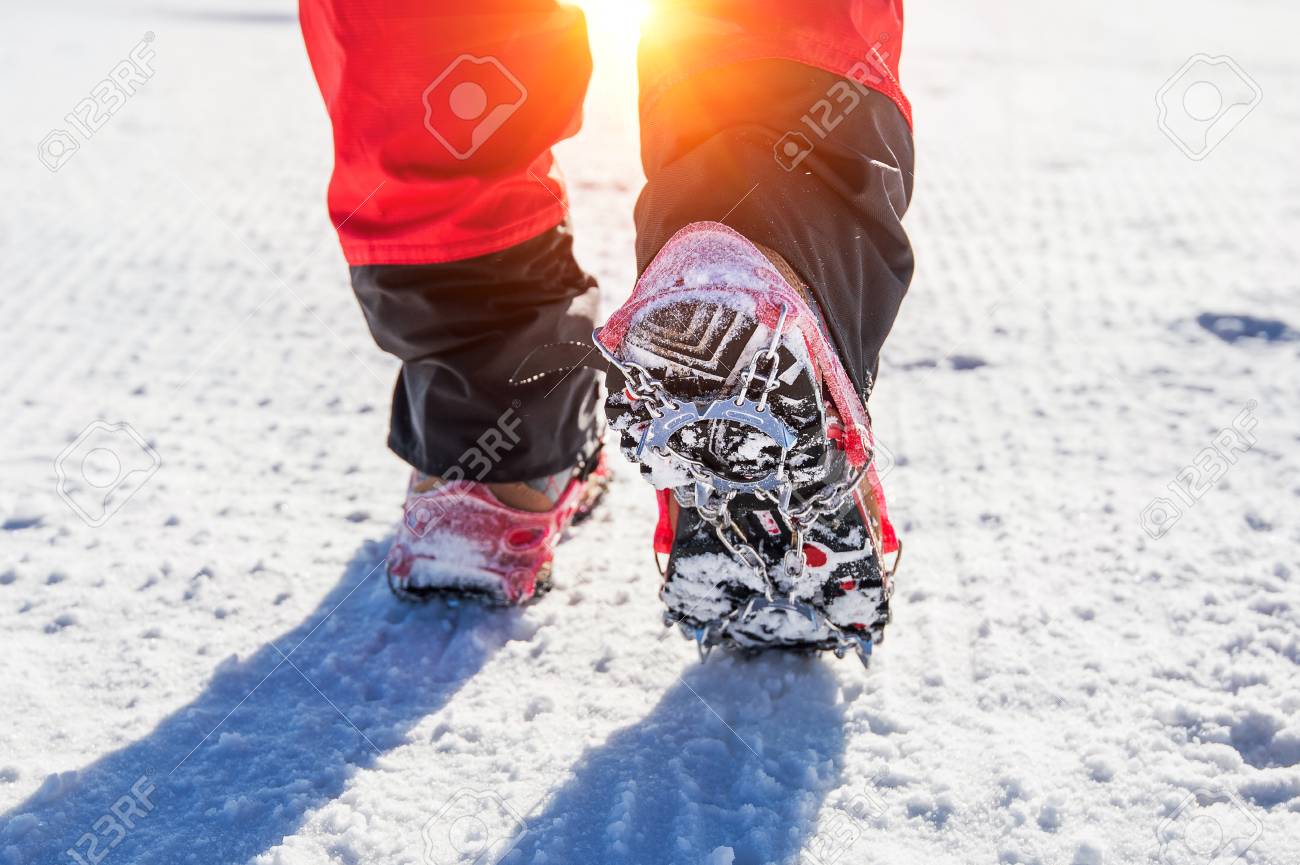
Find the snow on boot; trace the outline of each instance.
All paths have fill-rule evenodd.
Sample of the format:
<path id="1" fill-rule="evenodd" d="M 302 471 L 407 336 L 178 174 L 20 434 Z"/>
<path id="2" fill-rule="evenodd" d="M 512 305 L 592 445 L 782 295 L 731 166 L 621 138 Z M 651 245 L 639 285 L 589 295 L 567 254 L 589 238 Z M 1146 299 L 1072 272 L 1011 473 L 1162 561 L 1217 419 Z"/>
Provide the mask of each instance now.
<path id="1" fill-rule="evenodd" d="M 568 526 L 587 517 L 608 486 L 610 478 L 603 450 L 596 453 L 594 468 L 587 472 L 577 469 L 531 484 L 492 485 L 466 480 L 444 481 L 415 471 L 409 484 L 403 520 L 387 559 L 388 584 L 394 593 L 404 600 L 421 601 L 440 596 L 477 596 L 489 603 L 511 605 L 526 603 L 550 590 L 554 547 Z M 550 502 L 549 510 L 526 510 L 503 502 L 523 496 Z"/>
<path id="2" fill-rule="evenodd" d="M 899 550 L 875 470 L 869 416 L 833 348 L 821 317 L 782 262 L 777 264 L 742 235 L 718 223 L 693 223 L 673 236 L 648 267 L 628 300 L 594 336 L 598 347 L 612 365 L 606 409 L 611 426 L 621 434 L 622 451 L 659 491 L 660 518 L 655 552 L 670 554 L 660 595 L 667 607 L 666 621 L 698 640 L 703 653 L 716 644 L 746 649 L 785 648 L 855 651 L 865 662 L 889 618 L 890 574 L 882 566 L 883 556 Z"/>

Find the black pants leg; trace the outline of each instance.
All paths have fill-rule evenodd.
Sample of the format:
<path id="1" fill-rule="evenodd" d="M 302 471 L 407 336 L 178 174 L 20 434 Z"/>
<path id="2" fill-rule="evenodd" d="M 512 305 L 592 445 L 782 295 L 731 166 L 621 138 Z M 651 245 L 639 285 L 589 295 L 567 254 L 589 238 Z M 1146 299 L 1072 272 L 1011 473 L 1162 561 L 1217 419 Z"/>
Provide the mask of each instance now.
<path id="1" fill-rule="evenodd" d="M 647 182 L 636 207 L 638 265 L 642 271 L 670 236 L 689 222 L 720 221 L 783 256 L 813 292 L 848 371 L 860 393 L 868 395 L 877 370 L 879 354 L 913 274 L 913 253 L 900 221 L 911 197 L 914 153 L 910 129 L 894 102 L 880 93 L 859 88 L 829 72 L 787 60 L 753 60 L 699 72 L 641 109 L 642 153 Z M 858 97 L 824 138 L 817 138 L 801 120 L 819 100 L 828 99 L 842 106 L 849 86 Z"/>
<path id="2" fill-rule="evenodd" d="M 378 346 L 400 358 L 402 366 L 393 399 L 389 446 L 404 460 L 427 474 L 443 475 L 456 465 L 466 478 L 500 483 L 535 479 L 572 467 L 589 451 L 598 432 L 599 376 L 584 367 L 516 386 L 511 379 L 529 353 L 541 345 L 565 341 L 589 341 L 598 307 L 597 283 L 574 261 L 571 234 L 564 224 L 501 252 L 459 261 L 418 265 L 372 265 L 351 268 L 353 286 Z M 495 460 L 485 469 L 482 460 L 465 458 L 485 433 L 493 436 Z"/>

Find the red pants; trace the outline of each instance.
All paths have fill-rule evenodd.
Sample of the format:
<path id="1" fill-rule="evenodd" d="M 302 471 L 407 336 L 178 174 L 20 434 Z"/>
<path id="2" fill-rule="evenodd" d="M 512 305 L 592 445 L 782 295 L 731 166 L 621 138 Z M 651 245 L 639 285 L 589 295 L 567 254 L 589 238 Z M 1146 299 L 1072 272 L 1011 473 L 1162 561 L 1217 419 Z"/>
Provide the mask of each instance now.
<path id="1" fill-rule="evenodd" d="M 300 0 L 300 18 L 309 56 L 334 127 L 335 167 L 329 190 L 329 209 L 350 265 L 438 263 L 469 258 L 509 248 L 562 222 L 566 190 L 553 170 L 552 144 L 577 132 L 591 65 L 581 11 L 546 0 Z M 693 75 L 740 61 L 767 58 L 793 60 L 853 79 L 886 95 L 910 122 L 910 108 L 897 83 L 902 31 L 901 0 L 658 0 L 640 48 L 642 115 Z"/>

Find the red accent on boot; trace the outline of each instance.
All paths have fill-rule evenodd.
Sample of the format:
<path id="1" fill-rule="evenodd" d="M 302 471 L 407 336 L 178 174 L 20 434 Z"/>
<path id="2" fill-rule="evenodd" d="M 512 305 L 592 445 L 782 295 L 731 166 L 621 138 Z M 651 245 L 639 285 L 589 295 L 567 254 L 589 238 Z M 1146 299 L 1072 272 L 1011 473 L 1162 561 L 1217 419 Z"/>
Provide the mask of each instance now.
<path id="1" fill-rule="evenodd" d="M 659 554 L 667 555 L 671 554 L 675 533 L 675 512 L 676 502 L 672 489 L 656 490 L 656 498 L 658 506 L 658 519 L 654 534 L 654 551 Z"/>
<path id="2" fill-rule="evenodd" d="M 806 564 L 810 567 L 816 568 L 824 566 L 828 560 L 827 551 L 816 545 L 809 543 L 805 543 L 802 548 L 805 558 Z"/>

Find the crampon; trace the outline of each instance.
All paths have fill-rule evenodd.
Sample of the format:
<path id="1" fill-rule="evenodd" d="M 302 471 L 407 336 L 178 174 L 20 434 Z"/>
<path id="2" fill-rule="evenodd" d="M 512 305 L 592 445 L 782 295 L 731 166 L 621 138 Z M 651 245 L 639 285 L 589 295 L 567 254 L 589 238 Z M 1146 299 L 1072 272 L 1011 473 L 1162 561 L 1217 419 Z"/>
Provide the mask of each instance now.
<path id="1" fill-rule="evenodd" d="M 665 621 L 696 641 L 703 658 L 717 645 L 749 652 L 775 648 L 856 654 L 866 664 L 890 617 L 890 596 L 901 547 L 888 518 L 877 465 L 886 454 L 874 444 L 867 410 L 839 360 L 815 305 L 792 273 L 741 235 L 718 223 L 696 223 L 681 230 L 666 244 L 641 277 L 630 299 L 592 336 L 611 367 L 606 408 L 611 427 L 621 434 L 621 449 L 657 490 L 660 519 L 655 535 L 655 555 L 668 554 L 660 596 L 666 605 Z"/>

